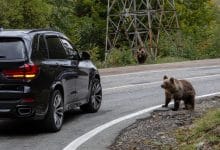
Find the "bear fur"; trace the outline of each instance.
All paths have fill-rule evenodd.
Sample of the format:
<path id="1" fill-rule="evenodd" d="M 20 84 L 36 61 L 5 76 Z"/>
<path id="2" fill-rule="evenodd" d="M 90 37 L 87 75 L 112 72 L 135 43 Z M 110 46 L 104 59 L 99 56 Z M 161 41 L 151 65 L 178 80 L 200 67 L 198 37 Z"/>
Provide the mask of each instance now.
<path id="1" fill-rule="evenodd" d="M 145 63 L 145 62 L 147 58 L 147 54 L 145 48 L 142 47 L 138 49 L 136 53 L 136 58 L 139 64 L 141 64 Z"/>
<path id="2" fill-rule="evenodd" d="M 195 90 L 190 82 L 189 82 L 185 80 L 178 80 L 172 77 L 169 78 L 165 75 L 163 79 L 163 83 L 161 86 L 165 91 L 165 105 L 161 106 L 164 107 L 168 107 L 168 105 L 173 98 L 174 100 L 174 106 L 173 110 L 176 111 L 179 109 L 180 101 L 182 100 L 184 101 L 185 109 L 187 109 L 194 110 L 195 106 L 195 94 L 196 96 Z"/>

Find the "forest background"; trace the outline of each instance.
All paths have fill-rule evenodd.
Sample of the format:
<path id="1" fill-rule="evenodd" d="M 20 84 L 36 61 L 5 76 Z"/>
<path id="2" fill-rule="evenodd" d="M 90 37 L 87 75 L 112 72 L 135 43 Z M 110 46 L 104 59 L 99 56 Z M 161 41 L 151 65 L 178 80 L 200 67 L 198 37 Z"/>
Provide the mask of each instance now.
<path id="1" fill-rule="evenodd" d="M 0 0 L 0 27 L 16 29 L 39 28 L 53 28 L 66 34 L 71 40 L 79 51 L 89 51 L 94 62 L 100 67 L 108 67 L 130 65 L 138 64 L 128 45 L 120 45 L 120 47 L 112 50 L 105 60 L 105 46 L 106 26 L 107 4 L 107 0 Z M 156 63 L 200 59 L 220 57 L 220 0 L 175 0 L 181 32 L 182 46 L 182 53 L 178 53 L 174 47 L 169 43 L 165 36 L 161 36 L 159 47 L 159 52 L 156 61 L 148 60 L 145 63 Z"/>

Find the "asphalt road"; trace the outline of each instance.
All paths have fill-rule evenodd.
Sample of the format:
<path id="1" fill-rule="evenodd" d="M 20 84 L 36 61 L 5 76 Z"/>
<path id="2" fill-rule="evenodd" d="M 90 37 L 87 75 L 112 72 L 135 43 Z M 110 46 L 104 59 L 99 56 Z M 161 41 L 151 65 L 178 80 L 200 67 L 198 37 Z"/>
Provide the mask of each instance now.
<path id="1" fill-rule="evenodd" d="M 75 139 L 97 127 L 120 117 L 154 106 L 159 105 L 164 103 L 164 93 L 160 86 L 164 75 L 173 76 L 179 79 L 185 78 L 191 81 L 196 90 L 197 95 L 201 95 L 220 92 L 220 60 L 215 60 L 215 62 L 207 60 L 207 62 L 190 62 L 183 65 L 185 63 L 178 63 L 181 65 L 166 64 L 161 67 L 157 65 L 143 66 L 138 66 L 139 70 L 126 69 L 130 71 L 121 72 L 127 68 L 113 69 L 112 73 L 107 70 L 101 70 L 103 91 L 103 102 L 100 111 L 94 114 L 83 114 L 81 111 L 77 110 L 65 114 L 65 119 L 63 127 L 61 131 L 57 133 L 46 133 L 41 125 L 37 122 L 9 120 L 0 120 L 0 150 L 60 150 L 64 148 Z M 77 149 L 82 150 L 86 149 L 90 150 L 103 150 L 114 141 L 114 139 L 121 130 L 133 122 L 138 118 L 147 117 L 147 113 L 122 122 L 111 127 L 96 135 L 83 144 Z"/>

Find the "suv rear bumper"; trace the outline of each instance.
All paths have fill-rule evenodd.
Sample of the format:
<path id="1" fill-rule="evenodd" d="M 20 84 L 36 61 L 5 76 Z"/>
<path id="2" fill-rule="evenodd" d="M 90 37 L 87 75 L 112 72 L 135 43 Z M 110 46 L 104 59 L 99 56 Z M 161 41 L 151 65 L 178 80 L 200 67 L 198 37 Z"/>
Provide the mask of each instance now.
<path id="1" fill-rule="evenodd" d="M 38 113 L 37 112 L 36 107 L 32 104 L 21 104 L 17 101 L 9 102 L 11 103 L 6 103 L 1 101 L 0 104 L 0 119 L 3 118 L 13 119 L 14 118 L 19 119 L 36 120 L 40 120 L 44 119 L 45 115 L 46 114 Z"/>
<path id="2" fill-rule="evenodd" d="M 25 85 L 19 84 L 21 85 L 15 84 L 8 84 L 6 89 L 0 89 L 0 118 L 13 118 L 24 119 L 39 120 L 44 119 L 45 116 L 47 112 L 49 90 L 41 90 L 44 88 L 34 88 L 32 84 L 27 85 L 26 83 Z M 3 85 L 6 86 L 6 85 L 7 84 Z"/>
<path id="3" fill-rule="evenodd" d="M 0 118 L 34 118 L 35 116 L 35 111 L 36 113 L 34 106 L 34 104 L 21 104 L 21 101 L 23 100 L 18 100 L 2 101 L 1 99 L 0 104 Z"/>

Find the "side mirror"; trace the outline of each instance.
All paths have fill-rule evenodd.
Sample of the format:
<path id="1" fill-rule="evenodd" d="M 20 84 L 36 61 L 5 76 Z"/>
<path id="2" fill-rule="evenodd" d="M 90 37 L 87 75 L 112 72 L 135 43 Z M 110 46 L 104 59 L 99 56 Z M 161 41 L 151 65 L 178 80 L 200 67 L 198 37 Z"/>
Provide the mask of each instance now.
<path id="1" fill-rule="evenodd" d="M 83 51 L 81 54 L 81 60 L 90 60 L 90 54 L 87 52 Z"/>

